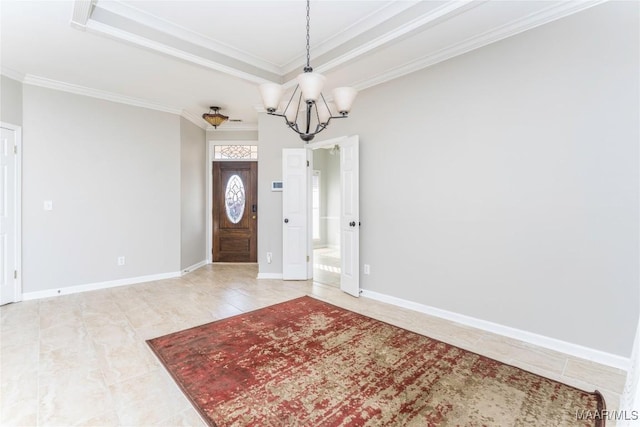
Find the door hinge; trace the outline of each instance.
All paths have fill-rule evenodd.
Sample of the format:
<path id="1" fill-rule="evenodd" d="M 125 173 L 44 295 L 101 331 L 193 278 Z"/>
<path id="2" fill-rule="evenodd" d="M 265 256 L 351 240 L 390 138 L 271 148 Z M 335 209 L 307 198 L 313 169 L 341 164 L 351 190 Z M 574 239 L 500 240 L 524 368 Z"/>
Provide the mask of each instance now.
<path id="1" fill-rule="evenodd" d="M 16 269 L 15 271 L 14 269 L 14 279 L 17 279 L 17 274 L 18 274 Z"/>
<path id="2" fill-rule="evenodd" d="M 307 262 L 311 261 L 310 260 L 310 256 L 308 254 L 306 258 Z"/>
<path id="3" fill-rule="evenodd" d="M 17 145 L 14 145 L 14 151 L 13 149 L 15 155 L 16 153 L 17 155 Z"/>
<path id="4" fill-rule="evenodd" d="M 307 167 L 311 166 L 310 165 L 310 164 L 309 160 L 306 161 Z"/>

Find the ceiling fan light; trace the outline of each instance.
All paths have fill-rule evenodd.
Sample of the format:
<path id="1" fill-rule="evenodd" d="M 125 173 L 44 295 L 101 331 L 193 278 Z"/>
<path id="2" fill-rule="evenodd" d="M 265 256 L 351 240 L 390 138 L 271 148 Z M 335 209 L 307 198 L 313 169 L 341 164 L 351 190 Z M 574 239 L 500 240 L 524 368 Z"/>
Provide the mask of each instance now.
<path id="1" fill-rule="evenodd" d="M 218 107 L 210 107 L 210 112 L 203 114 L 202 118 L 215 128 L 219 126 L 224 122 L 229 119 L 229 117 L 219 113 L 218 112 L 220 108 Z"/>
<path id="2" fill-rule="evenodd" d="M 315 102 L 319 97 L 325 82 L 326 78 L 321 74 L 313 72 L 305 72 L 297 75 L 297 80 L 303 95 L 304 100 L 307 102 L 311 101 Z"/>
<path id="3" fill-rule="evenodd" d="M 207 113 L 203 114 L 203 119 L 209 123 L 211 125 L 215 127 L 219 126 L 229 118 L 220 114 L 205 114 Z"/>
<path id="4" fill-rule="evenodd" d="M 341 87 L 335 88 L 332 92 L 334 101 L 336 105 L 338 112 L 342 115 L 347 115 L 350 111 L 354 100 L 357 94 L 356 90 L 350 87 Z"/>
<path id="5" fill-rule="evenodd" d="M 260 91 L 265 109 L 272 112 L 277 109 L 283 92 L 283 88 L 281 85 L 274 83 L 264 83 L 259 86 Z"/>

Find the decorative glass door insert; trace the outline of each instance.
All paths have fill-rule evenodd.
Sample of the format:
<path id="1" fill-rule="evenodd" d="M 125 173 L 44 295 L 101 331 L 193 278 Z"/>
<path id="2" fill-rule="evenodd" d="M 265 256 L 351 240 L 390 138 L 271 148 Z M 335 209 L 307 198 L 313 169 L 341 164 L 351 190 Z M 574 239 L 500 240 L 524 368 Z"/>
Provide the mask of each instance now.
<path id="1" fill-rule="evenodd" d="M 228 218 L 233 224 L 237 224 L 242 218 L 244 213 L 246 201 L 245 188 L 240 175 L 234 174 L 228 180 L 225 191 L 225 202 L 226 214 Z"/>

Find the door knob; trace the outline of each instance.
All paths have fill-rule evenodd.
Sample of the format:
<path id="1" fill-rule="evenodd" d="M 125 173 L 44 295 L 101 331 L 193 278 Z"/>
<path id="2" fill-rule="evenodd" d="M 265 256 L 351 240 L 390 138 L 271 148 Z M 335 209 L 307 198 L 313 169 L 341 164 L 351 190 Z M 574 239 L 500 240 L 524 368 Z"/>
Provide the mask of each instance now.
<path id="1" fill-rule="evenodd" d="M 352 227 L 355 227 L 356 224 L 355 221 L 353 221 L 348 224 Z"/>
<path id="2" fill-rule="evenodd" d="M 288 217 L 287 219 L 286 217 L 284 220 L 284 223 L 288 223 L 289 221 Z"/>

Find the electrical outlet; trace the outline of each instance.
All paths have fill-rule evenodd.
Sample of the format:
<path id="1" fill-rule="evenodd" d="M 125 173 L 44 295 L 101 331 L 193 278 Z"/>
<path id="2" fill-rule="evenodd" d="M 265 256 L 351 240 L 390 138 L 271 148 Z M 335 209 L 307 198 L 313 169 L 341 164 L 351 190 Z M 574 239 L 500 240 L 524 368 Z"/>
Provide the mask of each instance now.
<path id="1" fill-rule="evenodd" d="M 270 264 L 272 263 L 272 254 L 271 252 L 267 252 L 267 263 Z"/>
<path id="2" fill-rule="evenodd" d="M 125 265 L 125 257 L 123 256 L 119 256 L 117 259 L 117 264 L 118 266 L 122 266 Z"/>
<path id="3" fill-rule="evenodd" d="M 370 273 L 370 265 L 368 264 L 364 264 L 364 273 L 365 275 L 369 275 Z"/>

